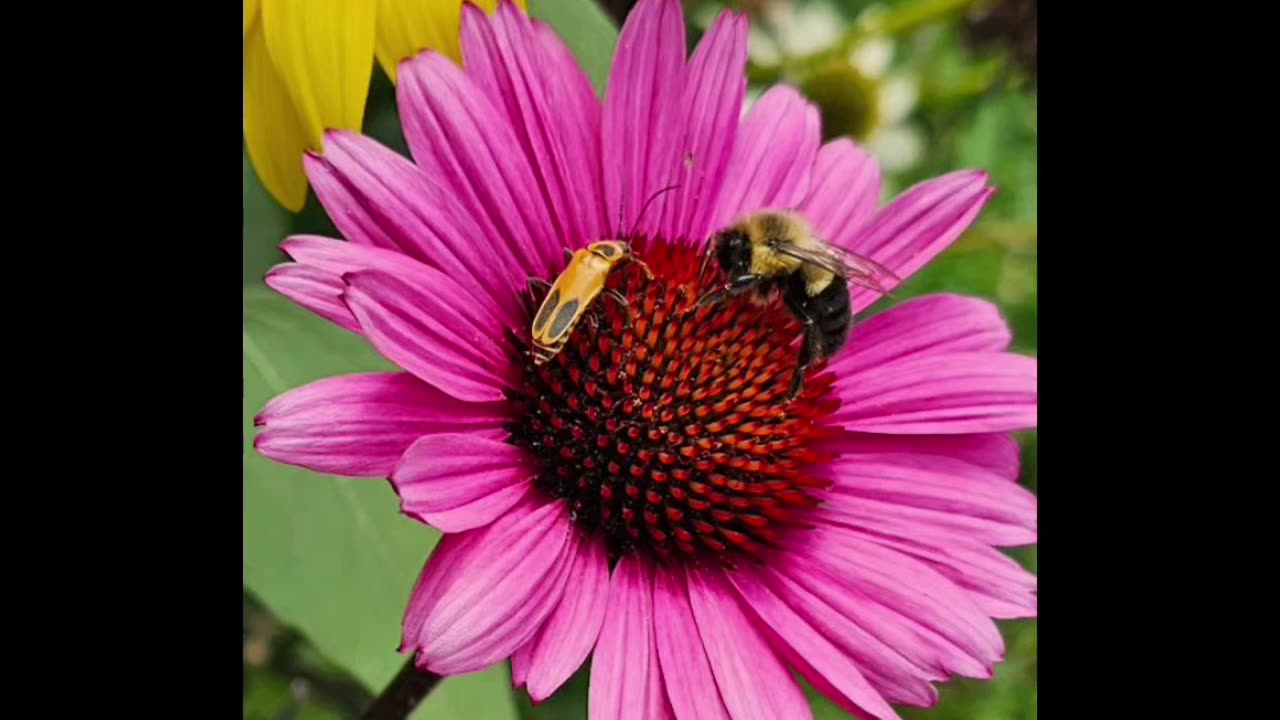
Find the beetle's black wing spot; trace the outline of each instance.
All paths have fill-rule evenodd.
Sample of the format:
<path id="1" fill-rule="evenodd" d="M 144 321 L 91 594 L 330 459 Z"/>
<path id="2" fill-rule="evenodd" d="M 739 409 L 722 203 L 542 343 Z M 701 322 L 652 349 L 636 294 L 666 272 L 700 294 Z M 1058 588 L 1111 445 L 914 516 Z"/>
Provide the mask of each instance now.
<path id="1" fill-rule="evenodd" d="M 601 245 L 596 248 L 597 252 L 609 258 L 614 257 L 616 253 L 616 249 L 610 245 Z"/>
<path id="2" fill-rule="evenodd" d="M 551 295 L 546 298 L 533 324 L 533 331 L 535 334 L 540 333 L 550 318 L 559 301 L 560 290 L 557 288 L 552 291 Z"/>
<path id="3" fill-rule="evenodd" d="M 578 299 L 574 298 L 567 301 L 557 311 L 548 334 L 550 338 L 558 338 L 566 332 L 577 313 L 580 303 Z"/>

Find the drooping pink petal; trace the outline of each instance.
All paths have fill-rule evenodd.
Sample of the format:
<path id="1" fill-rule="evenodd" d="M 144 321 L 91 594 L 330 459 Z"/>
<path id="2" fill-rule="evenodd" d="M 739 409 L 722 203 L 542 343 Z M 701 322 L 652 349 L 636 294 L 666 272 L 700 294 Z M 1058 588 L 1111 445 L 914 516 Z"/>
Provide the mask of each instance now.
<path id="1" fill-rule="evenodd" d="M 831 479 L 830 495 L 834 502 L 841 496 L 848 498 L 848 504 L 855 505 L 864 500 L 873 500 L 901 506 L 932 510 L 947 514 L 983 518 L 1007 525 L 1034 530 L 1036 526 L 1037 497 L 1019 484 L 961 461 L 938 457 L 926 468 L 910 461 L 915 458 L 894 454 L 863 454 L 838 458 L 821 470 Z"/>
<path id="2" fill-rule="evenodd" d="M 905 554 L 863 538 L 840 527 L 819 522 L 802 535 L 796 535 L 796 545 L 788 550 L 786 563 L 778 563 L 779 568 L 802 583 L 813 575 L 798 568 L 822 567 L 828 581 L 837 582 L 844 597 L 837 593 L 826 593 L 822 583 L 807 585 L 811 592 L 822 594 L 823 600 L 855 619 L 861 627 L 880 634 L 876 628 L 907 630 L 919 643 L 906 642 L 901 635 L 892 644 L 904 652 L 916 652 L 919 660 L 930 658 L 936 670 L 975 677 L 990 677 L 994 664 L 1004 657 L 1003 640 L 994 622 L 977 607 L 970 595 L 935 570 Z"/>
<path id="3" fill-rule="evenodd" d="M 937 701 L 937 694 L 930 682 L 948 677 L 928 644 L 917 638 L 926 631 L 913 632 L 903 617 L 852 591 L 837 577 L 834 582 L 811 561 L 806 565 L 787 556 L 787 562 L 757 570 L 757 574 L 764 585 L 796 615 L 790 622 L 804 622 L 821 634 L 854 662 L 868 682 L 887 702 L 929 707 Z M 970 657 L 964 656 L 964 662 L 979 668 Z M 804 578 L 804 582 L 793 579 L 792 575 Z M 833 593 L 837 600 L 828 600 Z"/>
<path id="4" fill-rule="evenodd" d="M 300 306 L 312 312 L 342 328 L 360 334 L 359 325 L 340 297 L 345 288 L 339 276 L 316 268 L 294 263 L 283 263 L 270 268 L 265 277 L 265 284 Z"/>
<path id="5" fill-rule="evenodd" d="M 830 368 L 842 377 L 901 358 L 926 353 L 973 351 L 1001 352 L 1007 349 L 1011 338 L 1010 329 L 995 304 L 982 300 L 950 294 L 932 294 L 907 300 L 854 326 L 844 350 L 832 360 Z"/>
<path id="6" fill-rule="evenodd" d="M 799 208 L 822 239 L 839 246 L 847 246 L 856 233 L 874 214 L 879 202 L 881 190 L 880 168 L 875 158 L 848 138 L 841 138 L 830 141 L 821 147 L 817 155 L 809 194 Z"/>
<path id="7" fill-rule="evenodd" d="M 412 594 L 406 615 L 402 650 L 417 650 L 418 665 L 437 674 L 448 675 L 479 671 L 505 659 L 527 642 L 561 599 L 578 536 L 562 504 L 525 500 L 480 529 L 445 535 L 428 560 Z"/>
<path id="8" fill-rule="evenodd" d="M 305 467 L 314 471 L 354 477 L 387 477 L 394 465 L 415 440 L 428 433 L 464 431 L 475 437 L 500 437 L 505 414 L 497 405 L 461 402 L 406 373 L 375 373 L 340 376 L 317 380 L 271 399 L 254 420 L 262 429 L 253 441 L 256 451 L 278 462 Z"/>
<path id="9" fill-rule="evenodd" d="M 539 201 L 549 208 L 555 234 L 573 249 L 602 237 L 605 230 L 603 199 L 596 173 L 599 166 L 598 135 L 586 142 L 582 131 L 591 118 L 574 118 L 571 113 L 582 110 L 576 103 L 556 104 L 565 99 L 562 84 L 574 80 L 574 72 L 581 73 L 576 64 L 560 65 L 565 59 L 561 54 L 545 52 L 529 18 L 512 3 L 501 3 L 492 18 L 475 5 L 464 5 L 462 17 L 462 51 L 466 73 L 497 107 L 503 109 L 536 178 Z"/>
<path id="10" fill-rule="evenodd" d="M 682 10 L 678 0 L 655 0 L 638 4 L 629 14 L 621 30 L 606 90 L 602 122 L 602 154 L 607 228 L 624 232 L 630 230 L 636 222 L 642 206 L 655 192 L 675 182 L 680 162 L 677 142 L 682 133 L 681 118 L 686 37 Z M 658 230 L 664 206 L 671 200 L 669 193 L 655 201 L 638 226 L 640 232 L 651 234 Z"/>
<path id="11" fill-rule="evenodd" d="M 589 686 L 589 712 L 592 720 L 647 720 L 654 717 L 666 717 L 663 708 L 668 705 L 661 684 L 661 671 L 657 661 L 653 622 L 653 568 L 651 559 L 637 553 L 628 553 L 619 560 L 610 582 L 606 613 L 593 656 Z"/>
<path id="12" fill-rule="evenodd" d="M 677 718 L 695 720 L 729 720 L 731 717 L 720 696 L 690 605 L 684 570 L 678 566 L 657 570 L 654 586 L 654 622 L 656 646 L 667 693 Z"/>
<path id="13" fill-rule="evenodd" d="M 719 571 L 699 569 L 687 572 L 687 584 L 692 612 L 722 699 L 734 720 L 774 720 L 782 718 L 801 720 L 813 717 L 809 705 L 802 691 L 789 673 L 785 665 L 741 608 L 735 592 Z"/>
<path id="14" fill-rule="evenodd" d="M 879 211 L 848 241 L 847 248 L 884 265 L 904 281 L 954 242 L 970 225 L 996 190 L 986 185 L 988 177 L 986 172 L 968 170 L 949 173 L 918 184 L 908 189 Z M 880 295 L 864 288 L 855 287 L 851 289 L 853 313 L 857 313 L 879 299 Z"/>
<path id="15" fill-rule="evenodd" d="M 1002 432 L 1034 428 L 1037 420 L 1037 362 L 1035 358 L 1007 353 L 973 352 L 938 352 L 906 357 L 871 367 L 855 374 L 842 376 L 834 390 L 843 403 L 830 417 L 830 421 L 853 431 L 898 434 L 936 434 Z"/>
<path id="16" fill-rule="evenodd" d="M 518 267 L 533 276 L 548 277 L 563 261 L 563 239 L 556 237 L 548 209 L 539 196 L 536 176 L 518 142 L 507 116 L 449 59 L 429 50 L 400 64 L 397 99 L 407 142 L 415 161 L 425 174 L 437 180 L 459 207 L 479 225 L 487 248 L 508 245 L 521 260 Z"/>
<path id="17" fill-rule="evenodd" d="M 868 454 L 893 454 L 904 464 L 920 467 L 928 467 L 935 464 L 938 457 L 946 458 L 947 462 L 962 462 L 982 469 L 1009 480 L 1017 480 L 1021 470 L 1020 456 L 1022 451 L 1016 440 L 1004 433 L 983 433 L 940 435 L 904 435 L 900 436 L 869 433 L 850 432 L 821 444 L 825 448 L 850 457 Z"/>
<path id="18" fill-rule="evenodd" d="M 742 122 L 711 222 L 712 229 L 720 229 L 741 215 L 763 209 L 797 209 L 809 193 L 812 173 L 820 142 L 820 117 L 817 109 L 791 87 L 776 84 L 762 95 Z"/>
<path id="19" fill-rule="evenodd" d="M 340 231 L 353 245 L 392 249 L 457 278 L 474 278 L 477 298 L 492 308 L 508 309 L 516 292 L 523 290 L 525 278 L 509 243 L 490 244 L 473 217 L 464 212 L 447 192 L 405 158 L 365 136 L 345 131 L 329 131 L 325 136 L 325 155 L 306 157 L 306 166 L 321 203 Z"/>
<path id="20" fill-rule="evenodd" d="M 528 693 L 534 702 L 540 702 L 551 696 L 584 662 L 597 642 L 604 621 L 609 595 L 609 569 L 604 544 L 597 538 L 583 537 L 573 560 L 563 597 L 537 634 L 524 647 L 523 671 L 516 686 L 527 683 Z"/>
<path id="21" fill-rule="evenodd" d="M 785 602 L 775 590 L 758 578 L 756 568 L 743 568 L 736 572 L 726 573 L 726 577 L 742 597 L 743 604 L 761 620 L 757 625 L 786 660 L 801 673 L 809 683 L 842 708 L 859 717 L 868 717 L 880 720 L 897 720 L 898 716 L 859 668 L 857 660 L 833 643 L 826 627 L 812 625 Z"/>
<path id="22" fill-rule="evenodd" d="M 459 399 L 478 402 L 502 399 L 501 387 L 510 368 L 502 349 L 496 344 L 500 332 L 493 319 L 480 317 L 468 300 L 468 291 L 451 278 L 427 268 L 434 276 L 433 293 L 419 291 L 393 275 L 373 270 L 348 273 L 343 278 L 348 287 L 342 296 L 373 346 L 392 362 Z"/>
<path id="23" fill-rule="evenodd" d="M 706 236 L 720 185 L 734 146 L 746 87 L 745 72 L 748 25 L 746 17 L 724 10 L 701 39 L 688 64 L 681 104 L 683 134 L 679 141 L 677 175 L 673 182 L 681 187 L 672 191 L 664 206 L 665 210 L 660 232 L 664 237 L 700 239 Z"/>
<path id="24" fill-rule="evenodd" d="M 296 262 L 277 266 L 268 273 L 268 286 L 281 287 L 280 291 L 303 306 L 346 327 L 350 325 L 359 333 L 358 324 L 340 298 L 346 287 L 341 275 L 362 270 L 375 270 L 388 273 L 425 294 L 434 292 L 435 279 L 441 275 L 422 263 L 397 251 L 315 236 L 295 235 L 288 238 L 279 247 Z M 519 304 L 513 296 L 514 286 L 505 285 L 506 280 L 454 270 L 444 272 L 452 278 L 474 278 L 476 286 L 485 286 L 490 289 L 469 294 L 469 301 L 485 312 L 507 323 L 514 323 L 519 317 Z"/>
<path id="25" fill-rule="evenodd" d="M 423 436 L 412 444 L 393 470 L 390 480 L 400 499 L 403 513 L 445 532 L 460 532 L 488 524 L 523 498 L 529 490 L 533 468 L 524 451 L 493 437 L 456 433 L 440 433 Z"/>

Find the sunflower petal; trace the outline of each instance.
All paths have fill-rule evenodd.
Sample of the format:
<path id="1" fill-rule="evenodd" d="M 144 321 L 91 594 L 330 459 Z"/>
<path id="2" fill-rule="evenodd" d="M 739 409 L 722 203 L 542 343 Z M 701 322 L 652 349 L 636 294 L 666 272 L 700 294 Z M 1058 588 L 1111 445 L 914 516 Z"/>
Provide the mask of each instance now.
<path id="1" fill-rule="evenodd" d="M 268 51 L 298 110 L 309 150 L 322 151 L 322 136 L 325 129 L 344 129 L 356 131 L 361 129 L 372 69 L 375 28 L 374 3 L 343 0 L 262 0 L 263 27 Z"/>
<path id="2" fill-rule="evenodd" d="M 245 0 L 243 7 L 243 35 L 247 37 L 252 26 L 258 18 L 260 9 L 261 0 Z"/>
<path id="3" fill-rule="evenodd" d="M 303 168 L 304 132 L 283 81 L 277 73 L 268 54 L 262 22 L 255 22 L 244 39 L 244 136 L 247 150 L 257 176 L 276 201 L 292 212 L 299 212 L 304 205 L 308 188 Z"/>
<path id="4" fill-rule="evenodd" d="M 462 3 L 457 0 L 377 0 L 376 54 L 380 65 L 393 83 L 397 81 L 397 68 L 400 62 L 426 49 L 432 49 L 460 63 L 459 27 Z M 470 0 L 472 4 L 491 14 L 498 4 L 498 0 Z M 515 4 L 523 11 L 527 11 L 527 0 L 516 0 Z"/>

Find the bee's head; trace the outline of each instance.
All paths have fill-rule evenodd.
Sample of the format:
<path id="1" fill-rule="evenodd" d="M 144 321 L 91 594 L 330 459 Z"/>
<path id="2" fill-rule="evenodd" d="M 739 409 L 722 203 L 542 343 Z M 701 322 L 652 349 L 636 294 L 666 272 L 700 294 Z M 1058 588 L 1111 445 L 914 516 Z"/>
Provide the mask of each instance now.
<path id="1" fill-rule="evenodd" d="M 717 260 L 723 271 L 730 276 L 735 276 L 747 274 L 751 263 L 752 250 L 749 236 L 742 228 L 734 227 L 721 232 L 715 236 L 713 245 Z"/>

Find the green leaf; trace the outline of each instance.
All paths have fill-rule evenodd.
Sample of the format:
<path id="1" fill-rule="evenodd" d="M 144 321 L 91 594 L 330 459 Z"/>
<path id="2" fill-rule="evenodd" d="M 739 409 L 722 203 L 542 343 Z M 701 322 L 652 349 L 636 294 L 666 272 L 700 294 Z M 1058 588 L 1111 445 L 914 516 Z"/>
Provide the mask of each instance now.
<path id="1" fill-rule="evenodd" d="M 617 40 L 618 30 L 611 19 L 594 0 L 529 0 L 529 16 L 545 21 L 552 26 L 568 46 L 595 86 L 598 93 L 603 94 Z"/>
<path id="2" fill-rule="evenodd" d="M 330 477 L 270 461 L 252 450 L 253 417 L 273 396 L 323 377 L 366 371 L 394 369 L 360 337 L 336 327 L 260 286 L 244 290 L 243 372 L 244 376 L 244 583 L 272 612 L 307 636 L 322 653 L 351 672 L 376 695 L 395 674 L 407 658 L 397 652 L 405 604 L 422 565 L 439 538 L 438 533 L 400 514 L 394 492 L 385 481 Z M 482 673 L 443 680 L 414 716 L 438 720 L 503 719 L 516 717 L 507 668 L 498 666 Z"/>
<path id="3" fill-rule="evenodd" d="M 246 151 L 242 149 L 243 176 L 242 195 L 243 225 L 242 249 L 243 253 L 243 281 L 246 286 L 260 284 L 264 274 L 271 266 L 285 259 L 284 254 L 277 248 L 287 231 L 289 223 L 286 211 L 274 201 L 261 184 L 253 168 Z"/>

